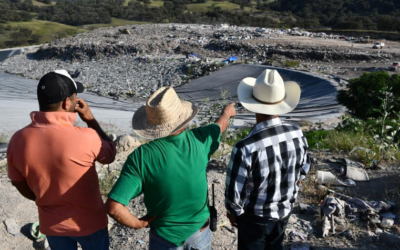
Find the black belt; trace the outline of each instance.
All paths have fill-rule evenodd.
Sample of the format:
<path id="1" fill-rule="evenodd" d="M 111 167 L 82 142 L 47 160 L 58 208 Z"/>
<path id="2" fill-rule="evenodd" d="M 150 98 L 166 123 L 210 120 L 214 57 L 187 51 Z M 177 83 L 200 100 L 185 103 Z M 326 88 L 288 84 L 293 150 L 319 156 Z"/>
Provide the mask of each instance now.
<path id="1" fill-rule="evenodd" d="M 210 221 L 208 218 L 207 220 L 203 226 L 201 227 L 200 231 L 201 231 L 208 227 L 210 223 Z"/>

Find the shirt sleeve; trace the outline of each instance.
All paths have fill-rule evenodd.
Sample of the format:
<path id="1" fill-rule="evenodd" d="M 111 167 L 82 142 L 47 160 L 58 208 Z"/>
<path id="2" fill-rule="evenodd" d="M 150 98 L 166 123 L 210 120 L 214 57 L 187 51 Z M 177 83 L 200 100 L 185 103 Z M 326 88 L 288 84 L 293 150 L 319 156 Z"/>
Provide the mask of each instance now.
<path id="1" fill-rule="evenodd" d="M 246 167 L 245 156 L 242 149 L 238 148 L 235 146 L 232 151 L 230 162 L 228 168 L 226 180 L 225 202 L 225 206 L 229 213 L 234 215 L 239 216 L 245 212 L 243 208 L 246 201 L 246 181 L 248 172 Z"/>
<path id="2" fill-rule="evenodd" d="M 17 168 L 13 163 L 13 155 L 12 153 L 13 149 L 13 145 L 12 140 L 11 138 L 7 151 L 7 166 L 8 176 L 11 181 L 19 182 L 22 181 L 26 181 L 26 179 L 23 175 Z"/>
<path id="3" fill-rule="evenodd" d="M 97 161 L 103 164 L 108 164 L 113 162 L 115 158 L 116 154 L 116 146 L 114 142 L 108 141 L 101 139 L 99 135 L 95 131 L 96 135 L 94 138 L 92 149 L 94 155 L 96 160 Z"/>
<path id="4" fill-rule="evenodd" d="M 128 157 L 122 169 L 119 177 L 117 181 L 108 195 L 108 197 L 126 206 L 128 205 L 130 200 L 136 197 L 142 193 L 142 181 L 138 170 L 138 166 L 135 160 L 137 159 L 139 148 L 138 148 Z"/>
<path id="5" fill-rule="evenodd" d="M 311 166 L 311 160 L 308 153 L 308 145 L 307 141 L 305 137 L 302 137 L 303 145 L 304 143 L 304 148 L 303 163 L 300 170 L 300 180 L 301 180 L 305 179 L 307 174 L 309 173 Z"/>
<path id="6" fill-rule="evenodd" d="M 204 145 L 209 157 L 218 149 L 221 137 L 221 130 L 218 124 L 214 123 L 207 126 L 198 128 L 194 130 L 195 134 L 200 137 L 198 139 L 204 143 Z"/>

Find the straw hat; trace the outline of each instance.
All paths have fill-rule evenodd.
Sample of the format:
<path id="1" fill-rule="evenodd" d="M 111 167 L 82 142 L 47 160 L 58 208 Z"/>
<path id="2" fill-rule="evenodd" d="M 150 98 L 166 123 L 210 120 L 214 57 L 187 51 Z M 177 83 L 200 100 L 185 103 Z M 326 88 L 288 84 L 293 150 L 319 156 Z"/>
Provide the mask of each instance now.
<path id="1" fill-rule="evenodd" d="M 297 105 L 299 103 L 301 91 L 299 86 L 296 82 L 290 81 L 284 82 L 278 71 L 267 69 L 259 75 L 257 79 L 249 77 L 242 80 L 239 85 L 237 91 L 239 100 L 243 106 L 245 108 L 255 113 L 271 115 L 279 115 L 287 113 L 293 110 Z"/>
<path id="2" fill-rule="evenodd" d="M 178 96 L 172 87 L 162 87 L 153 94 L 148 100 L 145 105 L 139 108 L 134 114 L 132 121 L 133 130 L 140 136 L 149 139 L 155 139 L 165 137 L 174 133 L 183 127 L 195 117 L 199 109 L 190 102 L 180 100 Z"/>

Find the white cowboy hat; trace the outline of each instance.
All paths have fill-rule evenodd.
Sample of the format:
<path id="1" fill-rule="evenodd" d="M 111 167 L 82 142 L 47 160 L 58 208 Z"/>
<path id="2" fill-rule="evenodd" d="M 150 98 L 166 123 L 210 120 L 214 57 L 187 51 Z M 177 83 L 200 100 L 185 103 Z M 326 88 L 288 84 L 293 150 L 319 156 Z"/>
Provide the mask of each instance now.
<path id="1" fill-rule="evenodd" d="M 172 87 L 162 87 L 153 94 L 148 100 L 145 105 L 139 108 L 134 114 L 132 120 L 132 126 L 134 131 L 141 137 L 149 139 L 155 139 L 168 136 L 176 132 L 192 120 L 196 115 L 199 109 L 191 103 L 186 101 L 180 100 L 178 96 Z"/>
<path id="2" fill-rule="evenodd" d="M 288 113 L 296 107 L 300 99 L 301 90 L 299 86 L 296 82 L 290 81 L 284 82 L 278 71 L 267 69 L 256 78 L 249 77 L 242 80 L 239 85 L 237 91 L 239 100 L 243 107 L 255 113 L 271 115 L 279 115 Z"/>

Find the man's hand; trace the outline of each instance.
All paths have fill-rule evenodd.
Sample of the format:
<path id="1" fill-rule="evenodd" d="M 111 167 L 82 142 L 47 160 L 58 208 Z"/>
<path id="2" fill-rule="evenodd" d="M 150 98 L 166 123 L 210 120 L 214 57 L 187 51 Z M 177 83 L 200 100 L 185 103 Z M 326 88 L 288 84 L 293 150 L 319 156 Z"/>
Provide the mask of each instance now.
<path id="1" fill-rule="evenodd" d="M 227 212 L 227 213 L 226 215 L 230 222 L 232 226 L 237 227 L 238 227 L 238 226 L 236 222 L 236 220 L 237 216 L 233 214 L 231 214 Z"/>
<path id="2" fill-rule="evenodd" d="M 129 209 L 125 206 L 110 198 L 109 197 L 105 205 L 106 212 L 115 220 L 119 223 L 128 227 L 135 229 L 140 229 L 147 226 L 155 219 L 156 219 L 156 216 L 149 216 L 147 215 L 139 219 L 137 217 L 130 213 Z"/>
<path id="3" fill-rule="evenodd" d="M 301 179 L 297 181 L 297 186 L 300 187 L 302 183 L 302 180 Z"/>
<path id="4" fill-rule="evenodd" d="M 236 116 L 235 103 L 232 103 L 228 105 L 224 108 L 223 113 L 227 112 L 226 113 L 230 116 L 228 117 L 232 117 Z"/>
<path id="5" fill-rule="evenodd" d="M 139 223 L 140 222 L 138 227 L 136 228 L 138 229 L 146 227 L 151 224 L 151 222 L 155 220 L 158 217 L 154 216 L 145 215 L 144 217 L 143 215 L 143 217 L 139 219 Z"/>
<path id="6" fill-rule="evenodd" d="M 236 116 L 235 103 L 231 103 L 224 108 L 221 115 L 220 116 L 216 121 L 216 123 L 220 126 L 221 132 L 221 134 L 225 131 L 229 123 L 229 120 L 230 118 Z"/>
<path id="7" fill-rule="evenodd" d="M 86 123 L 90 122 L 90 121 L 94 120 L 94 117 L 89 107 L 89 106 L 83 99 L 77 98 L 76 101 L 77 101 L 75 109 L 76 111 L 79 115 L 82 120 Z"/>

